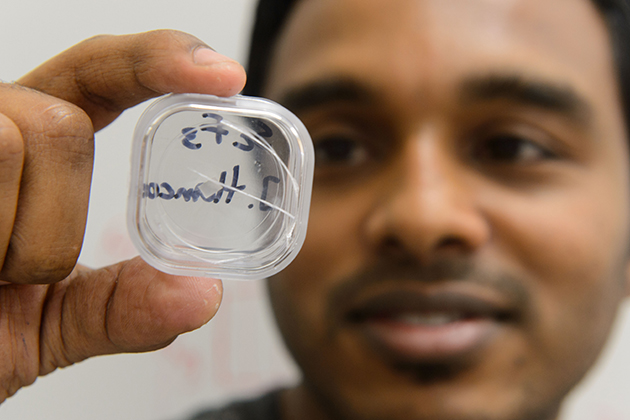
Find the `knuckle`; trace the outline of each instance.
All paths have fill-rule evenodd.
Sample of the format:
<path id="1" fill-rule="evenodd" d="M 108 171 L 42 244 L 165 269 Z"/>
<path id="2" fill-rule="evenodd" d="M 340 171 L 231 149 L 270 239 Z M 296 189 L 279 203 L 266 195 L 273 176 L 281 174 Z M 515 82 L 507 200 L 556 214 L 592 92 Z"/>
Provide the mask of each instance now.
<path id="1" fill-rule="evenodd" d="M 80 244 L 75 246 L 62 245 L 55 241 L 46 245 L 33 246 L 32 241 L 27 241 L 18 234 L 13 234 L 4 266 L 2 268 L 2 278 L 14 283 L 29 284 L 49 284 L 58 282 L 68 277 L 74 268 L 78 259 L 81 248 Z"/>
<path id="2" fill-rule="evenodd" d="M 71 137 L 82 138 L 91 138 L 93 134 L 92 124 L 88 115 L 80 108 L 72 104 L 60 102 L 47 106 L 42 112 L 43 131 L 49 136 L 55 138 Z"/>
<path id="3" fill-rule="evenodd" d="M 56 265 L 50 264 L 50 261 L 41 261 L 40 266 L 35 270 L 31 272 L 30 278 L 32 283 L 37 284 L 49 284 L 58 282 L 68 277 L 72 272 L 74 265 Z"/>
<path id="4" fill-rule="evenodd" d="M 88 115 L 78 107 L 67 103 L 57 103 L 44 109 L 41 115 L 41 121 L 40 135 L 46 139 L 41 144 L 42 147 L 48 147 L 56 151 L 63 151 L 64 159 L 68 159 L 71 164 L 83 163 L 91 165 L 94 152 L 94 144 L 93 140 L 94 134 L 92 124 Z"/>
<path id="5" fill-rule="evenodd" d="M 66 278 L 70 275 L 76 264 L 76 260 L 79 256 L 67 255 L 69 253 L 65 251 L 64 255 L 59 254 L 53 255 L 48 254 L 44 256 L 40 255 L 30 259 L 28 262 L 24 261 L 21 265 L 21 272 L 18 279 L 12 279 L 15 282 L 30 284 L 49 284 L 58 282 Z"/>

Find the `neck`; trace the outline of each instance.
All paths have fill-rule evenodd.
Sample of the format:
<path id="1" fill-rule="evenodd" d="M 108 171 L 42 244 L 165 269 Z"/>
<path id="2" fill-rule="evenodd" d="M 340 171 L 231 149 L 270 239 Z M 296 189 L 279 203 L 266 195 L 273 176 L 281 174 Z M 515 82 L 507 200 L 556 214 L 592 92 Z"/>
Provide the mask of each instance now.
<path id="1" fill-rule="evenodd" d="M 283 420 L 331 420 L 331 417 L 325 413 L 321 406 L 303 384 L 296 387 L 285 390 L 281 396 L 281 411 Z"/>
<path id="2" fill-rule="evenodd" d="M 337 420 L 338 418 L 325 409 L 320 402 L 303 383 L 293 388 L 287 389 L 283 391 L 280 397 L 281 420 Z M 560 411 L 561 410 L 557 409 L 552 412 L 549 412 L 543 417 L 536 416 L 536 420 L 561 420 Z"/>

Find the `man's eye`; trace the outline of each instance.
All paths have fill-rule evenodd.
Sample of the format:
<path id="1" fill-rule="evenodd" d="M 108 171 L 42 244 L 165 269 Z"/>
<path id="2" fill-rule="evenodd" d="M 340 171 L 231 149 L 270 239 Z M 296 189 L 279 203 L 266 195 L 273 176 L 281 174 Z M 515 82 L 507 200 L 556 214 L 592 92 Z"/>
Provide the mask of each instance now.
<path id="1" fill-rule="evenodd" d="M 485 162 L 503 164 L 507 163 L 524 164 L 534 163 L 555 158 L 555 155 L 550 151 L 537 143 L 516 135 L 505 134 L 494 136 L 482 142 L 474 150 L 475 158 Z"/>
<path id="2" fill-rule="evenodd" d="M 355 166 L 364 162 L 368 157 L 368 153 L 364 145 L 357 141 L 351 138 L 340 136 L 329 136 L 314 141 L 315 157 L 316 166 Z"/>

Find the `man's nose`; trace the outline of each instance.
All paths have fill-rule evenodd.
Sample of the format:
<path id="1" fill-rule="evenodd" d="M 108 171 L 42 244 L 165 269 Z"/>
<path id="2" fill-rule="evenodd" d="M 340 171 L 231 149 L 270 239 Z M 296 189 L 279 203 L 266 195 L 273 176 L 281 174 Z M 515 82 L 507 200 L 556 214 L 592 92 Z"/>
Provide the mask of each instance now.
<path id="1" fill-rule="evenodd" d="M 405 142 L 401 150 L 394 159 L 386 181 L 380 186 L 379 198 L 367 221 L 367 233 L 372 245 L 379 251 L 412 258 L 428 263 L 432 260 L 449 255 L 466 256 L 478 250 L 490 239 L 490 226 L 476 199 L 479 192 L 479 180 L 473 169 L 465 165 L 452 146 L 442 140 L 436 133 L 427 130 Z"/>

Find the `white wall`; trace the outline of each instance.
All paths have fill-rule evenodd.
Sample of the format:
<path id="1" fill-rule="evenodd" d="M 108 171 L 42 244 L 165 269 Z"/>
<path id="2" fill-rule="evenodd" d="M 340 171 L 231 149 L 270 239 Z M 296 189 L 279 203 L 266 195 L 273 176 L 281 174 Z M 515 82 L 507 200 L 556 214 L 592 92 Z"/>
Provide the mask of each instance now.
<path id="1" fill-rule="evenodd" d="M 279 344 L 264 296 L 262 282 L 227 283 L 223 306 L 217 316 L 207 327 L 181 337 L 167 349 L 150 354 L 101 357 L 56 372 L 37 381 L 35 385 L 24 389 L 0 407 L 0 420 L 164 420 L 182 418 L 200 407 L 219 403 L 239 395 L 251 395 L 272 386 L 298 380 L 296 371 Z M 246 45 L 254 0 L 107 0 L 96 2 L 81 0 L 5 0 L 1 6 L 0 45 L 0 79 L 7 81 L 16 79 L 51 56 L 87 37 L 102 33 L 122 34 L 161 28 L 180 29 L 194 34 L 222 53 L 242 61 L 246 55 Z M 130 141 L 134 125 L 145 106 L 140 106 L 127 112 L 112 125 L 98 134 L 94 179 L 87 234 L 81 259 L 86 265 L 101 266 L 135 255 L 127 235 L 124 219 L 128 179 Z M 626 310 L 602 361 L 586 383 L 574 396 L 566 412 L 566 418 L 573 420 L 630 420 L 630 310 Z"/>

